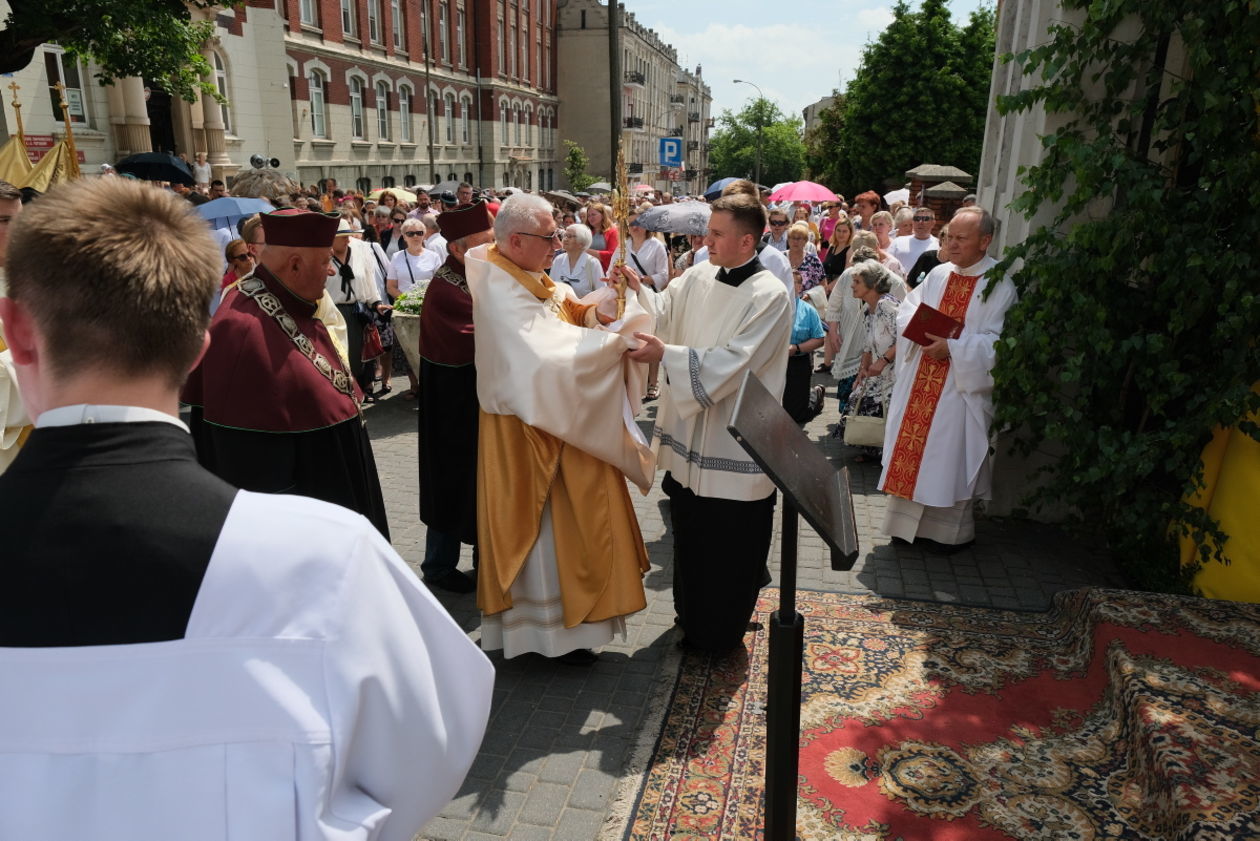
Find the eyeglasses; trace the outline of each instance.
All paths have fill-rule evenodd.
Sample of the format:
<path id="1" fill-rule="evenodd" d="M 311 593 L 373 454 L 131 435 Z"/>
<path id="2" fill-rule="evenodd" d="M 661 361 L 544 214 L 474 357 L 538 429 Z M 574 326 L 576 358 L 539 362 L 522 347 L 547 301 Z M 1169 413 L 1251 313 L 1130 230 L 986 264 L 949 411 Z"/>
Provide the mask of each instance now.
<path id="1" fill-rule="evenodd" d="M 247 252 L 231 256 L 229 259 L 233 261 L 246 260 L 252 259 L 251 255 Z"/>
<path id="2" fill-rule="evenodd" d="M 934 218 L 929 216 L 923 216 L 921 217 L 913 217 L 913 222 L 930 222 L 934 221 Z"/>
<path id="3" fill-rule="evenodd" d="M 786 220 L 771 220 L 769 224 L 773 227 L 781 227 L 787 224 Z"/>
<path id="4" fill-rule="evenodd" d="M 425 235 L 425 231 L 409 231 L 402 234 L 406 237 L 420 237 Z"/>
<path id="5" fill-rule="evenodd" d="M 562 239 L 562 231 L 556 230 L 549 234 L 538 234 L 527 232 L 515 232 L 521 235 L 529 236 L 541 239 L 554 241 Z"/>
<path id="6" fill-rule="evenodd" d="M 396 217 L 391 220 L 393 223 L 400 224 L 406 221 L 406 217 Z"/>

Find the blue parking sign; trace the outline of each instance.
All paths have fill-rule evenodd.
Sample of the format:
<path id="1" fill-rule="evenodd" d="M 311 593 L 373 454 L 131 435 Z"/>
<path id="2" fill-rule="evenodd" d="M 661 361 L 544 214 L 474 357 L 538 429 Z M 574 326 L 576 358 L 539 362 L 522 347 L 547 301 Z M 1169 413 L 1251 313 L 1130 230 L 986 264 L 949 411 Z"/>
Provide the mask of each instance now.
<path id="1" fill-rule="evenodd" d="M 683 143 L 681 138 L 675 137 L 662 137 L 659 141 L 659 147 L 660 167 L 681 167 L 683 163 Z"/>

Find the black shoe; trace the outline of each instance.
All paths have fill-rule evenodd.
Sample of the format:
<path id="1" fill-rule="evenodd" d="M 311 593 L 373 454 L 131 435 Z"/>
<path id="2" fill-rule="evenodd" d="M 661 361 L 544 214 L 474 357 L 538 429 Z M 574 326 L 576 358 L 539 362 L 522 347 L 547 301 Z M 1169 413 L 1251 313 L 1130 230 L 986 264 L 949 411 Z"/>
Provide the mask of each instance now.
<path id="1" fill-rule="evenodd" d="M 458 570 L 454 570 L 436 579 L 424 579 L 425 583 L 431 587 L 461 594 L 472 593 L 477 589 L 475 579 Z"/>
<path id="2" fill-rule="evenodd" d="M 598 659 L 598 655 L 590 649 L 583 648 L 574 650 L 550 659 L 568 665 L 585 666 L 589 666 L 595 663 Z"/>

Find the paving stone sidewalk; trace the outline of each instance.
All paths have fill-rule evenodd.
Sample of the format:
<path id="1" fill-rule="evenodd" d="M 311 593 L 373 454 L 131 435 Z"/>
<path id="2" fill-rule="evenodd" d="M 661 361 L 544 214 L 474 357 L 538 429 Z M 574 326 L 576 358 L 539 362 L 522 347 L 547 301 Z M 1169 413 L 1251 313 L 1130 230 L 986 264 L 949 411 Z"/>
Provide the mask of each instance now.
<path id="1" fill-rule="evenodd" d="M 620 780 L 647 720 L 666 700 L 678 664 L 670 587 L 672 543 L 665 498 L 658 483 L 647 496 L 631 491 L 653 568 L 645 580 L 648 609 L 629 618 L 627 640 L 604 647 L 599 662 L 590 667 L 565 666 L 531 655 L 508 660 L 491 653 L 497 673 L 490 724 L 479 755 L 458 795 L 420 834 L 431 841 L 548 841 L 593 841 L 601 831 Z M 1074 541 L 1056 528 L 1023 521 L 980 519 L 975 546 L 947 558 L 910 546 L 894 546 L 878 532 L 885 507 L 877 488 L 878 464 L 853 462 L 857 451 L 830 437 L 827 429 L 838 420 L 833 386 L 824 412 L 805 428 L 833 462 L 849 467 L 862 555 L 851 572 L 832 572 L 824 542 L 803 522 L 800 532 L 798 586 L 804 589 L 942 601 L 1014 609 L 1045 610 L 1054 592 L 1082 586 L 1125 586 L 1103 553 Z M 396 392 L 368 409 L 369 427 L 389 514 L 393 545 L 418 572 L 426 531 L 419 521 L 415 401 L 403 397 Z M 474 596 L 436 592 L 440 600 L 474 639 L 480 638 Z M 777 573 L 779 549 L 778 516 L 770 566 Z M 471 552 L 465 549 L 460 568 L 471 569 Z M 831 378 L 815 377 L 826 386 Z"/>

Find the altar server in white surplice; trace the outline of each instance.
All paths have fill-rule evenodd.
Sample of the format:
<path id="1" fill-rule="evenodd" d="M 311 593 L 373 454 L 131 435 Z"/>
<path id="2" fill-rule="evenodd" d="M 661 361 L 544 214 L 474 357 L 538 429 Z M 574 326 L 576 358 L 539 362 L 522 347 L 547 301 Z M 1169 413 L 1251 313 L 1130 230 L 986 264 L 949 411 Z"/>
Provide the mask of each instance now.
<path id="1" fill-rule="evenodd" d="M 206 348 L 209 303 L 218 286 L 214 241 L 188 204 L 141 182 L 110 178 L 72 182 L 47 193 L 15 224 L 9 250 L 9 295 L 0 305 L 19 381 L 37 426 L 0 484 L 0 770 L 0 838 L 110 841 L 361 840 L 408 841 L 450 800 L 476 755 L 488 717 L 493 668 L 370 523 L 350 510 L 309 498 L 238 491 L 201 467 L 177 409 L 180 383 Z M 142 225 L 146 236 L 137 239 L 119 218 Z"/>
<path id="2" fill-rule="evenodd" d="M 755 246 L 765 226 L 765 211 L 755 196 L 726 195 L 714 202 L 706 240 L 708 261 L 694 265 L 659 294 L 650 290 L 631 269 L 623 270 L 628 282 L 657 320 L 656 335 L 636 334 L 644 345 L 627 355 L 641 362 L 659 362 L 666 381 L 653 439 L 659 463 L 667 471 L 661 487 L 669 496 L 674 545 L 674 604 L 684 632 L 683 645 L 719 654 L 740 646 L 765 576 L 775 500 L 774 485 L 726 430 L 746 371 L 755 374 L 778 401 L 783 394 L 794 303 L 779 279 L 761 265 Z"/>
<path id="3" fill-rule="evenodd" d="M 637 344 L 628 334 L 651 326 L 651 318 L 630 299 L 622 322 L 611 324 L 616 314 L 615 295 L 607 286 L 579 301 L 569 284 L 553 282 L 546 272 L 560 239 L 549 203 L 537 196 L 517 193 L 502 204 L 494 224 L 495 243 L 468 250 L 464 260 L 476 333 L 477 394 L 481 409 L 478 430 L 477 523 L 480 558 L 477 584 L 484 650 L 503 649 L 507 658 L 530 651 L 576 664 L 591 664 L 596 656 L 592 650 L 625 631 L 624 617 L 647 606 L 641 577 L 650 567 L 625 480 L 648 492 L 655 468 L 650 446 L 634 421 L 643 387 L 643 367 L 625 358 L 626 351 Z"/>
<path id="4" fill-rule="evenodd" d="M 987 273 L 997 261 L 985 256 L 994 234 L 994 222 L 989 212 L 974 206 L 959 210 L 950 223 L 947 247 L 951 262 L 938 266 L 905 298 L 898 310 L 898 335 L 902 333 L 922 302 L 965 324 L 957 339 L 936 338 L 927 346 L 899 337 L 896 354 L 896 379 L 888 409 L 880 487 L 888 495 L 884 531 L 896 539 L 920 542 L 931 550 L 953 552 L 970 544 L 974 538 L 973 500 L 990 498 L 989 432 L 993 414 L 993 363 L 1006 312 L 1016 301 L 1016 291 L 1009 279 L 1001 278 L 986 298 Z"/>

